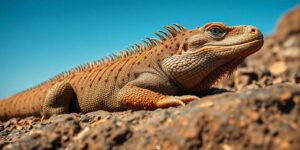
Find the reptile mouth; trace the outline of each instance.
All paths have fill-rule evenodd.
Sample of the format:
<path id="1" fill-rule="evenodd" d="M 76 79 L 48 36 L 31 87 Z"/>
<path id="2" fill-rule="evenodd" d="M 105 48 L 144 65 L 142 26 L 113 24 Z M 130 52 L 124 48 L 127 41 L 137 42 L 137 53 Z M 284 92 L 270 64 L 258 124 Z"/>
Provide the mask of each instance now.
<path id="1" fill-rule="evenodd" d="M 263 38 L 258 38 L 260 39 L 249 40 L 236 43 L 230 45 L 226 44 L 221 45 L 223 44 L 215 45 L 204 45 L 207 46 L 215 46 L 219 47 L 220 46 L 224 47 L 239 46 L 250 44 L 256 43 L 260 43 L 264 41 Z"/>
<path id="2" fill-rule="evenodd" d="M 255 52 L 261 48 L 264 42 L 265 41 L 261 38 L 258 39 L 245 41 L 237 43 L 230 45 L 211 45 L 213 44 L 208 45 L 204 45 L 196 49 L 199 49 L 191 52 L 185 52 L 188 54 L 192 54 L 203 53 L 208 51 L 212 51 L 212 50 L 216 52 L 225 52 L 233 50 L 230 48 L 246 47 L 243 49 L 249 49 L 248 52 L 244 52 L 249 55 Z M 247 53 L 252 52 L 249 54 Z"/>
<path id="3" fill-rule="evenodd" d="M 244 57 L 244 58 L 256 52 L 263 46 L 264 40 L 262 39 L 257 39 L 259 40 L 248 41 L 250 42 L 245 42 L 241 44 L 237 44 L 231 47 L 237 49 L 239 49 L 235 53 L 239 55 L 235 57 Z M 229 51 L 231 50 L 226 50 Z"/>
<path id="4" fill-rule="evenodd" d="M 246 57 L 254 53 L 259 50 L 262 46 L 264 42 L 263 39 L 257 39 L 252 41 L 244 42 L 239 44 L 223 46 L 211 46 L 207 49 L 203 50 L 203 48 L 198 55 L 201 53 L 206 50 L 209 51 L 211 50 L 220 52 L 220 57 L 216 58 L 219 59 L 227 59 L 227 61 L 223 64 L 219 66 L 211 71 L 200 80 L 194 87 L 195 91 L 202 91 L 208 89 L 216 83 L 223 78 L 232 74 L 243 61 Z M 219 50 L 218 47 L 222 47 Z M 229 52 L 232 51 L 234 52 Z"/>

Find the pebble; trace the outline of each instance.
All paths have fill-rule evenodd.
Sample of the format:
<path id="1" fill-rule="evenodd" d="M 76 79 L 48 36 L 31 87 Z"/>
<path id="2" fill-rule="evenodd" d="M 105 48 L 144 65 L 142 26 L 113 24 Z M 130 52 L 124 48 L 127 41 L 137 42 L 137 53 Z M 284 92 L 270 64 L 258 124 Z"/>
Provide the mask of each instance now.
<path id="1" fill-rule="evenodd" d="M 286 70 L 287 72 L 287 67 L 285 63 L 286 62 L 280 61 L 278 62 L 273 63 L 271 66 L 270 65 L 268 69 L 273 76 L 277 76 L 285 72 Z"/>

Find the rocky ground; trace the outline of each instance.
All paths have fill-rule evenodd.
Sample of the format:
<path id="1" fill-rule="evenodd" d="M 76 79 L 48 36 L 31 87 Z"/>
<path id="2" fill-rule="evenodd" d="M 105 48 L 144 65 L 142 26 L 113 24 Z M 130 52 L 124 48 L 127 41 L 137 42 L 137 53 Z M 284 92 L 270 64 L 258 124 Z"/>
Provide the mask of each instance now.
<path id="1" fill-rule="evenodd" d="M 273 35 L 266 37 L 265 44 L 261 51 L 247 59 L 233 75 L 216 86 L 202 95 L 202 100 L 192 102 L 185 107 L 158 109 L 154 111 L 129 111 L 112 113 L 103 111 L 99 111 L 86 114 L 69 114 L 54 116 L 48 120 L 41 122 L 39 118 L 12 119 L 5 122 L 0 122 L 0 149 L 125 149 L 199 149 L 221 149 L 225 150 L 238 149 L 300 149 L 300 49 L 300 6 L 285 15 L 280 20 L 276 31 Z"/>

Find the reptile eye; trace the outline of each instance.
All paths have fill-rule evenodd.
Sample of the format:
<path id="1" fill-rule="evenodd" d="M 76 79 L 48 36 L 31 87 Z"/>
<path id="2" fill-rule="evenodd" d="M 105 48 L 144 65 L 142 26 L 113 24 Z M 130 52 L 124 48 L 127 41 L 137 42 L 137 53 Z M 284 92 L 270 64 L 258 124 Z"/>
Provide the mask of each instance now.
<path id="1" fill-rule="evenodd" d="M 222 28 L 215 26 L 216 27 L 212 27 L 207 30 L 207 31 L 209 34 L 210 35 L 215 38 L 222 38 L 225 34 L 226 33 L 225 30 L 222 29 Z"/>

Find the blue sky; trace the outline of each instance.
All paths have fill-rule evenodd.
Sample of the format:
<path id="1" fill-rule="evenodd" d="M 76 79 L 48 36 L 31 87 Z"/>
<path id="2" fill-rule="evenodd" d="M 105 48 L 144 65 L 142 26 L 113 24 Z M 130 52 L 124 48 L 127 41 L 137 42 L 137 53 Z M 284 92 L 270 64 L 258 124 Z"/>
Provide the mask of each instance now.
<path id="1" fill-rule="evenodd" d="M 175 0 L 171 1 L 157 0 L 148 1 L 138 0 L 135 1 L 115 0 L 7 0 L 0 0 L 0 99 L 33 86 L 52 77 L 57 74 L 84 63 L 101 58 L 114 52 L 124 49 L 129 45 L 143 40 L 145 36 L 155 37 L 153 33 L 161 29 L 162 26 L 174 23 L 178 23 L 183 25 L 188 28 L 194 28 L 213 21 L 224 22 L 229 25 L 244 24 L 250 24 L 259 27 L 265 35 L 271 34 L 274 30 L 277 22 L 282 14 L 299 4 L 299 0 L 243 0 L 235 1 L 231 0 L 197 1 L 179 1 Z"/>

